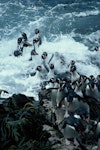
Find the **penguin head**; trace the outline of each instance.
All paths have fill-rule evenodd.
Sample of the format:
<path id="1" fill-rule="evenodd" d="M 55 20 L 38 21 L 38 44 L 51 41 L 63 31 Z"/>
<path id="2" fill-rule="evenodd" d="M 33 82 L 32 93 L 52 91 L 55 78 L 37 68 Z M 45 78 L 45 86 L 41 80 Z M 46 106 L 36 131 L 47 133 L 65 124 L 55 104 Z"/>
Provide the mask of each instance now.
<path id="1" fill-rule="evenodd" d="M 42 56 L 41 54 L 42 59 L 46 59 L 48 55 L 47 52 L 43 52 Z"/>
<path id="2" fill-rule="evenodd" d="M 22 37 L 19 37 L 17 41 L 17 42 L 19 45 L 22 41 Z"/>
<path id="3" fill-rule="evenodd" d="M 97 46 L 93 49 L 96 51 L 100 50 L 99 49 L 99 47 Z"/>
<path id="4" fill-rule="evenodd" d="M 39 33 L 39 29 L 35 29 L 34 31 L 36 35 L 37 34 Z"/>
<path id="5" fill-rule="evenodd" d="M 71 65 L 75 65 L 75 61 L 73 60 L 71 60 L 70 63 Z"/>
<path id="6" fill-rule="evenodd" d="M 56 82 L 59 83 L 61 82 L 61 79 L 60 78 L 56 78 Z"/>
<path id="7" fill-rule="evenodd" d="M 92 75 L 90 75 L 89 79 L 93 81 L 95 80 L 95 77 Z"/>
<path id="8" fill-rule="evenodd" d="M 50 66 L 50 69 L 54 69 L 54 64 L 50 64 L 49 68 Z"/>
<path id="9" fill-rule="evenodd" d="M 47 56 L 48 55 L 47 52 L 43 52 L 43 54 L 41 54 Z"/>
<path id="10" fill-rule="evenodd" d="M 100 81 L 100 75 L 97 76 L 97 81 Z"/>
<path id="11" fill-rule="evenodd" d="M 38 71 L 42 71 L 42 66 L 37 66 L 36 70 Z"/>

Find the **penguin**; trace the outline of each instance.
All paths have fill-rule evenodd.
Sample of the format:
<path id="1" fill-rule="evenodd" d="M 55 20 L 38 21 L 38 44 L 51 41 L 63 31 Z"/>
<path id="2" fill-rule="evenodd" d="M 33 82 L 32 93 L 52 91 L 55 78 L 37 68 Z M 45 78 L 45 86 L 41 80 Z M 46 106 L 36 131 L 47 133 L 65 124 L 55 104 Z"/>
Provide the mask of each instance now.
<path id="1" fill-rule="evenodd" d="M 82 97 L 84 97 L 85 89 L 88 82 L 88 78 L 84 75 L 80 75 L 80 77 L 75 81 L 77 82 L 75 82 L 73 87 L 75 92 Z M 72 85 L 73 85 L 73 84 L 72 83 Z"/>
<path id="2" fill-rule="evenodd" d="M 19 37 L 17 40 L 17 50 L 14 51 L 13 55 L 16 57 L 22 56 L 23 52 L 23 48 L 24 46 L 23 47 L 22 37 Z"/>
<path id="3" fill-rule="evenodd" d="M 81 89 L 83 97 L 85 97 L 85 90 L 87 85 L 89 81 L 87 76 L 83 75 L 80 76 L 81 80 Z"/>
<path id="4" fill-rule="evenodd" d="M 61 103 L 64 98 L 64 91 L 63 86 L 60 85 L 59 87 L 59 85 L 61 81 L 59 80 L 61 79 L 57 79 L 51 78 L 50 81 L 52 83 L 49 84 L 50 86 L 49 87 L 51 90 L 50 98 L 51 102 L 51 106 L 52 112 L 56 114 L 56 123 L 59 123 L 62 119 L 64 115 L 65 111 L 61 106 Z M 52 84 L 52 86 L 50 85 Z M 48 87 L 47 85 L 46 87 Z"/>
<path id="5" fill-rule="evenodd" d="M 97 76 L 96 85 L 97 86 L 99 93 L 100 91 L 100 75 Z"/>
<path id="6" fill-rule="evenodd" d="M 95 78 L 91 75 L 89 79 L 89 81 L 85 89 L 85 95 L 96 99 L 99 101 L 100 101 L 100 92 L 99 92 L 97 87 L 96 84 Z"/>
<path id="7" fill-rule="evenodd" d="M 35 29 L 34 31 L 34 35 L 33 42 L 34 50 L 38 53 L 39 46 L 43 43 L 42 42 L 41 38 L 39 34 L 40 33 L 39 29 Z"/>
<path id="8" fill-rule="evenodd" d="M 66 114 L 68 117 L 68 114 L 73 114 L 79 107 L 79 102 L 77 98 L 73 98 L 73 101 L 71 103 L 67 101 L 66 105 L 66 109 L 64 117 L 66 117 Z"/>
<path id="9" fill-rule="evenodd" d="M 59 89 L 58 87 L 56 99 L 57 107 L 61 107 L 63 105 L 61 104 L 65 97 L 65 83 L 63 82 L 59 84 Z"/>
<path id="10" fill-rule="evenodd" d="M 67 117 L 66 117 L 59 126 L 59 128 L 60 128 L 62 133 L 63 133 L 65 139 L 66 145 L 70 145 L 71 141 L 72 138 L 74 141 L 74 143 L 73 144 L 77 146 L 79 146 L 80 145 L 78 141 L 77 140 L 79 133 L 80 132 L 84 132 L 85 128 L 83 123 L 81 119 L 79 118 L 77 118 L 72 115 Z"/>
<path id="11" fill-rule="evenodd" d="M 39 79 L 46 79 L 47 74 L 46 76 L 47 73 L 45 69 L 40 65 L 41 66 L 37 66 L 36 69 L 35 76 Z"/>
<path id="12" fill-rule="evenodd" d="M 97 146 L 97 150 L 100 150 L 100 122 L 98 122 L 96 130 L 96 134 L 98 141 Z"/>
<path id="13" fill-rule="evenodd" d="M 9 92 L 5 90 L 1 89 L 0 90 L 0 95 L 3 93 L 1 92 L 6 93 L 8 94 Z"/>
<path id="14" fill-rule="evenodd" d="M 82 87 L 82 83 L 80 78 L 79 80 L 77 80 L 74 87 L 74 91 L 81 97 L 83 98 Z"/>
<path id="15" fill-rule="evenodd" d="M 22 37 L 23 47 L 24 47 L 32 46 L 33 45 L 28 42 L 27 34 L 23 32 L 21 32 Z"/>
<path id="16" fill-rule="evenodd" d="M 31 51 L 31 56 L 29 60 L 29 61 L 34 60 L 33 56 L 34 58 L 34 55 L 38 55 L 39 53 L 39 47 L 42 43 L 42 40 L 39 34 L 40 33 L 39 29 L 35 29 L 34 32 L 33 45 L 33 49 Z"/>
<path id="17" fill-rule="evenodd" d="M 70 115 L 70 113 L 74 113 L 76 109 L 77 110 L 79 107 L 79 100 L 81 97 L 75 93 L 75 92 L 71 85 L 70 84 L 67 88 L 68 92 L 67 90 L 65 102 L 66 103 L 65 106 L 66 104 L 66 109 L 65 116 L 65 118 L 67 114 L 68 116 L 68 112 Z"/>
<path id="18" fill-rule="evenodd" d="M 68 66 L 68 71 L 70 71 L 71 67 L 74 66 L 76 67 L 75 62 L 74 60 L 71 60 L 69 65 Z"/>
<path id="19" fill-rule="evenodd" d="M 69 114 L 74 114 L 76 112 L 80 111 L 80 113 L 84 112 L 88 114 L 89 116 L 90 112 L 90 106 L 85 102 L 84 98 L 83 98 L 78 95 L 77 94 L 72 88 L 69 88 L 69 90 L 67 94 L 66 101 L 66 108 L 65 117 Z"/>
<path id="20" fill-rule="evenodd" d="M 79 73 L 76 71 L 76 66 L 72 65 L 70 68 L 71 75 L 71 79 L 72 83 L 76 82 L 80 77 Z"/>
<path id="21" fill-rule="evenodd" d="M 49 66 L 48 71 L 48 75 L 47 73 L 48 81 L 51 77 L 52 78 L 56 77 L 57 72 L 56 71 L 53 63 L 52 62 Z"/>
<path id="22" fill-rule="evenodd" d="M 51 108 L 54 113 L 57 106 L 56 99 L 57 95 L 58 85 L 55 78 L 51 78 L 49 81 L 48 86 L 47 84 L 46 89 L 51 91 L 50 94 Z"/>

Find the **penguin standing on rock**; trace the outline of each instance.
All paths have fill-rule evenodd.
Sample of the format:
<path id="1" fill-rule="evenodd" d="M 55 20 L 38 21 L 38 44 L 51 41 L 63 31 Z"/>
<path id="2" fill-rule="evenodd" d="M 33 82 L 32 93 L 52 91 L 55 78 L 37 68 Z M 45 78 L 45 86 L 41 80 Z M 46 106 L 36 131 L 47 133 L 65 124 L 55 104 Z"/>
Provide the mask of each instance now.
<path id="1" fill-rule="evenodd" d="M 67 91 L 68 90 L 66 94 L 66 102 L 65 106 L 66 104 L 66 109 L 65 116 L 65 118 L 67 114 L 68 116 L 68 112 L 70 115 L 70 113 L 74 113 L 79 107 L 80 101 L 78 101 L 82 98 L 80 96 L 75 93 L 73 88 L 71 86 L 71 85 L 67 87 Z"/>
<path id="2" fill-rule="evenodd" d="M 60 126 L 62 132 L 64 136 L 66 143 L 66 145 L 70 145 L 71 143 L 72 138 L 73 140 L 73 144 L 78 147 L 79 145 L 81 148 L 85 148 L 83 149 L 86 150 L 85 146 L 81 143 L 78 137 L 79 137 L 79 134 L 81 134 L 85 131 L 85 127 L 83 122 L 82 119 L 74 117 L 72 114 L 71 116 L 69 116 L 63 120 L 63 121 Z"/>

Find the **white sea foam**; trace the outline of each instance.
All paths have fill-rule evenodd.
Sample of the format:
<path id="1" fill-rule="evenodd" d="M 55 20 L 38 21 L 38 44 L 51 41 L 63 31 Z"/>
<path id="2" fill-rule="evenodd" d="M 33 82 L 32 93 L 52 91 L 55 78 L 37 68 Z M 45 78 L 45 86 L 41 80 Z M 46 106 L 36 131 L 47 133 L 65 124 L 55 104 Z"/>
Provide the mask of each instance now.
<path id="1" fill-rule="evenodd" d="M 95 56 L 98 60 L 99 59 L 99 55 L 96 53 L 90 52 L 87 47 L 80 43 L 75 41 L 75 40 L 68 35 L 65 36 L 61 35 L 53 42 L 49 42 L 45 39 L 43 42 L 43 43 L 40 48 L 39 56 L 36 58 L 34 55 L 34 60 L 32 61 L 28 61 L 30 54 L 31 48 L 26 48 L 26 49 L 23 56 L 17 58 L 12 55 L 13 56 L 9 56 L 10 53 L 11 55 L 16 48 L 16 39 L 4 41 L 3 40 L 0 44 L 0 88 L 3 89 L 7 90 L 11 93 L 22 93 L 32 96 L 37 95 L 37 91 L 39 90 L 41 80 L 40 80 L 35 77 L 27 76 L 26 74 L 30 72 L 34 72 L 35 70 L 36 65 L 41 65 L 41 60 L 40 62 L 41 55 L 43 51 L 47 51 L 49 55 L 53 53 L 55 54 L 58 53 L 64 56 L 65 59 L 67 64 L 72 60 L 72 59 L 76 61 L 77 68 L 80 73 L 88 76 L 92 74 L 92 75 L 97 76 L 100 72 L 99 68 L 94 64 L 91 63 L 91 57 Z M 57 67 L 60 69 L 59 66 L 59 62 L 60 60 L 54 57 L 52 61 L 55 65 Z"/>
<path id="2" fill-rule="evenodd" d="M 72 14 L 79 17 L 84 17 L 89 16 L 93 15 L 91 16 L 95 15 L 99 15 L 100 13 L 100 11 L 98 10 L 91 10 L 93 11 L 88 11 L 77 13 L 76 12 Z"/>

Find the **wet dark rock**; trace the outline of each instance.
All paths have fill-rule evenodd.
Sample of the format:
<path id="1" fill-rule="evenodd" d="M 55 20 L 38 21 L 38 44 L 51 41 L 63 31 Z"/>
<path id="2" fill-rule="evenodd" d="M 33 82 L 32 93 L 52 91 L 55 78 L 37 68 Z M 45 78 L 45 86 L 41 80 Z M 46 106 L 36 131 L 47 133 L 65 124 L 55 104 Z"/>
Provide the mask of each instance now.
<path id="1" fill-rule="evenodd" d="M 1 141 L 0 142 L 1 150 L 16 149 L 23 149 L 21 150 L 29 149 L 33 149 L 35 148 L 37 150 L 39 149 L 43 150 L 42 149 L 46 150 L 47 148 L 51 150 L 51 146 L 49 140 L 48 142 L 48 138 L 52 135 L 46 131 L 43 131 L 43 125 L 46 124 L 51 124 L 47 119 L 45 109 L 38 103 L 40 102 L 35 101 L 34 98 L 31 98 L 21 94 L 14 94 L 13 96 L 7 99 L 5 99 L 4 103 L 1 105 L 0 106 L 1 107 L 0 112 L 1 110 L 0 119 L 1 117 L 0 124 L 0 137 Z"/>

